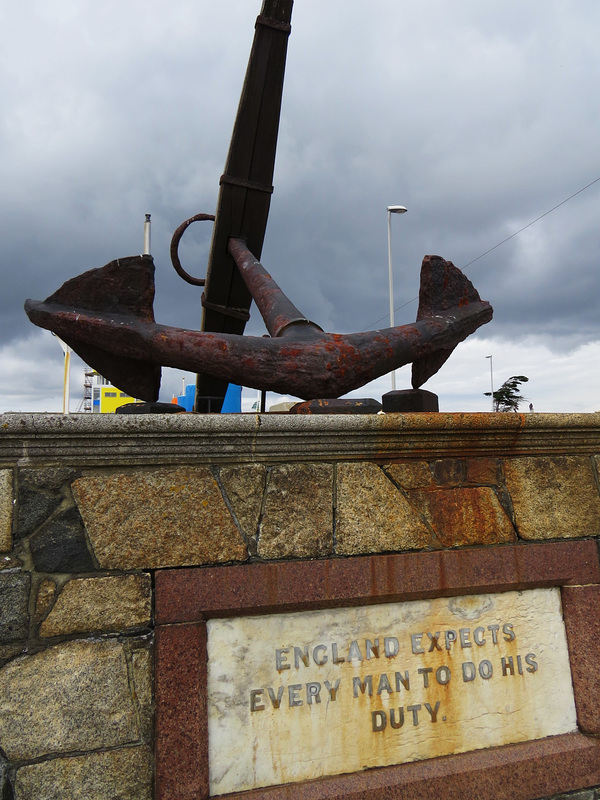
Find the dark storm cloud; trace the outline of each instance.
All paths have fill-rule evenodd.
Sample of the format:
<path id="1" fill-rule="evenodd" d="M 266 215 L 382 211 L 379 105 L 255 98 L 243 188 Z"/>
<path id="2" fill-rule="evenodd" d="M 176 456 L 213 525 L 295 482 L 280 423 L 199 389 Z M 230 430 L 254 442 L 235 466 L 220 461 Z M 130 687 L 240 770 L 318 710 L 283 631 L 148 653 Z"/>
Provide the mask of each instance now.
<path id="1" fill-rule="evenodd" d="M 426 253 L 441 254 L 461 268 L 598 176 L 599 76 L 596 38 L 600 9 L 595 1 L 531 0 L 527 3 L 425 0 L 417 4 L 375 0 L 368 7 L 346 0 L 295 0 L 273 196 L 263 262 L 303 312 L 327 329 L 344 331 L 387 325 L 387 204 L 404 203 L 410 213 L 392 220 L 396 295 L 397 323 L 414 320 L 420 261 Z M 141 250 L 144 213 L 152 212 L 157 281 L 156 317 L 160 322 L 198 327 L 201 294 L 179 281 L 168 264 L 170 233 L 184 219 L 199 211 L 213 212 L 260 0 L 160 0 L 93 3 L 89 0 L 39 1 L 0 9 L 1 183 L 0 212 L 3 288 L 0 298 L 0 342 L 6 346 L 32 333 L 21 306 L 26 296 L 42 299 L 79 272 Z M 484 335 L 518 341 L 535 332 L 552 349 L 572 348 L 599 339 L 597 298 L 600 293 L 598 214 L 600 182 L 465 270 L 496 313 Z M 210 231 L 198 225 L 187 232 L 181 254 L 190 273 L 204 274 Z M 255 313 L 248 331 L 263 333 Z"/>

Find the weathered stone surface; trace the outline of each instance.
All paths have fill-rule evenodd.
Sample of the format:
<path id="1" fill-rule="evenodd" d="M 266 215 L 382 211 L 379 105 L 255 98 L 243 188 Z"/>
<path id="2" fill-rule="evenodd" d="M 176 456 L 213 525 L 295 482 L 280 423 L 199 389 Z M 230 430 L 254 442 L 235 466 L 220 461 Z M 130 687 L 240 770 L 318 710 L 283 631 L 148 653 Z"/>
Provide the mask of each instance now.
<path id="1" fill-rule="evenodd" d="M 16 538 L 23 538 L 34 532 L 46 521 L 62 502 L 62 498 L 58 496 L 52 496 L 39 491 L 25 488 L 21 488 L 18 497 L 18 505 L 17 522 L 15 534 Z"/>
<path id="2" fill-rule="evenodd" d="M 134 701 L 129 685 L 126 659 L 123 645 L 115 640 L 97 642 L 68 642 L 27 657 L 15 659 L 0 670 L 0 747 L 12 761 L 29 760 L 45 755 L 121 746 L 140 740 Z"/>
<path id="3" fill-rule="evenodd" d="M 495 459 L 477 458 L 467 460 L 466 465 L 467 470 L 466 481 L 471 484 L 480 484 L 492 486 L 498 484 L 498 478 L 499 464 Z"/>
<path id="4" fill-rule="evenodd" d="M 394 481 L 404 489 L 426 488 L 433 485 L 433 477 L 428 462 L 424 461 L 411 461 L 392 464 L 386 467 L 386 471 Z"/>
<path id="5" fill-rule="evenodd" d="M 438 485 L 445 486 L 460 486 L 465 482 L 466 472 L 466 463 L 461 459 L 456 459 L 450 458 L 448 459 L 442 459 L 435 461 L 432 465 L 435 481 Z"/>
<path id="6" fill-rule="evenodd" d="M 156 633 L 156 696 L 157 718 L 156 765 L 157 799 L 166 800 L 197 800 L 208 797 L 208 753 L 209 747 L 206 720 L 207 702 L 206 693 L 207 679 L 206 624 L 201 622 L 192 624 L 160 626 Z"/>
<path id="7" fill-rule="evenodd" d="M 12 470 L 0 470 L 0 552 L 9 552 L 12 548 L 12 529 L 13 507 L 13 491 Z"/>
<path id="8" fill-rule="evenodd" d="M 134 649 L 131 655 L 131 659 L 135 689 L 135 693 L 139 706 L 139 711 L 142 739 L 148 742 L 152 737 L 154 721 L 152 697 L 153 675 L 153 655 L 151 649 L 147 648 Z"/>
<path id="9" fill-rule="evenodd" d="M 27 461 L 28 465 L 45 466 L 51 456 L 53 463 L 69 463 L 79 469 L 98 469 L 100 464 L 123 470 L 157 464 L 196 464 L 229 465 L 233 463 L 286 463 L 300 456 L 303 462 L 347 463 L 358 458 L 389 463 L 410 454 L 426 458 L 456 457 L 468 453 L 470 457 L 504 457 L 516 448 L 519 452 L 600 453 L 600 412 L 579 414 L 501 414 L 457 413 L 390 415 L 285 415 L 278 414 L 200 415 L 171 414 L 168 423 L 159 415 L 72 414 L 68 419 L 62 414 L 0 414 L 0 454 L 4 464 Z"/>
<path id="10" fill-rule="evenodd" d="M 52 605 L 56 594 L 57 585 L 53 580 L 43 579 L 38 586 L 36 598 L 35 613 L 36 622 L 40 620 L 45 616 Z"/>
<path id="11" fill-rule="evenodd" d="M 49 615 L 40 626 L 40 636 L 45 637 L 91 632 L 118 632 L 150 625 L 151 618 L 151 579 L 149 574 L 73 579 L 64 585 Z"/>
<path id="12" fill-rule="evenodd" d="M 600 732 L 600 682 L 598 678 L 598 666 L 600 662 L 600 587 L 597 583 L 589 585 L 573 585 L 563 587 L 562 594 L 563 609 L 572 664 L 572 677 L 577 706 L 578 725 L 582 733 L 598 736 Z"/>
<path id="13" fill-rule="evenodd" d="M 600 498 L 589 458 L 585 456 L 556 456 L 544 458 L 525 457 L 504 460 L 504 469 L 507 488 L 512 499 L 518 536 L 526 540 L 596 536 L 600 535 Z"/>
<path id="14" fill-rule="evenodd" d="M 258 525 L 265 487 L 266 479 L 266 470 L 264 465 L 250 464 L 250 465 L 226 467 L 221 470 L 220 477 L 237 519 L 248 537 L 256 537 L 258 530 Z"/>
<path id="15" fill-rule="evenodd" d="M 148 747 L 136 747 L 69 758 L 61 758 L 38 764 L 26 766 L 18 770 L 16 780 L 16 800 L 110 800 L 151 800 L 152 768 L 152 755 Z"/>
<path id="16" fill-rule="evenodd" d="M 493 547 L 476 547 L 412 553 L 398 553 L 347 558 L 284 561 L 274 564 L 268 562 L 204 568 L 158 571 L 155 576 L 155 618 L 157 626 L 174 625 L 216 617 L 242 616 L 247 613 L 268 614 L 293 608 L 299 610 L 334 604 L 341 607 L 364 603 L 385 603 L 397 597 L 429 598 L 433 592 L 462 595 L 486 592 L 492 587 L 502 592 L 509 586 L 522 589 L 534 586 L 558 586 L 568 581 L 578 586 L 600 585 L 600 567 L 596 540 L 574 540 L 524 546 L 520 543 Z M 600 608 L 596 614 L 600 630 Z M 600 664 L 600 641 L 598 647 Z"/>
<path id="17" fill-rule="evenodd" d="M 40 489 L 48 491 L 52 491 L 61 489 L 67 484 L 79 475 L 79 471 L 68 467 L 46 467 L 37 469 L 20 469 L 18 473 L 18 479 L 19 485 L 32 489 Z"/>
<path id="18" fill-rule="evenodd" d="M 577 725 L 559 588 L 552 588 L 290 613 L 208 620 L 208 719 L 210 796 L 299 781 L 537 739 L 576 731 Z M 408 797 L 444 797 L 444 792 L 419 794 L 412 785 Z M 404 797 L 404 792 L 384 791 L 384 797 Z M 366 792 L 359 797 L 376 797 L 379 792 Z M 486 791 L 465 798 L 489 797 Z M 440 638 L 437 648 L 431 636 Z"/>
<path id="19" fill-rule="evenodd" d="M 94 570 L 95 566 L 91 555 L 88 549 L 81 518 L 77 509 L 73 506 L 55 517 L 32 536 L 30 540 L 31 555 L 36 569 L 40 572 L 63 573 L 90 572 Z"/>
<path id="20" fill-rule="evenodd" d="M 26 648 L 25 642 L 20 644 L 16 644 L 0 645 L 0 667 L 5 662 L 13 658 L 19 654 L 24 652 Z"/>
<path id="21" fill-rule="evenodd" d="M 27 638 L 29 619 L 28 608 L 30 584 L 31 580 L 29 573 L 16 572 L 0 572 L 0 643 L 7 643 L 15 640 Z"/>
<path id="22" fill-rule="evenodd" d="M 331 415 L 334 414 L 375 414 L 382 410 L 382 404 L 371 398 L 334 398 L 328 399 L 324 399 L 314 399 L 294 404 L 290 410 L 290 414 L 308 414 L 312 415 L 325 414 Z"/>
<path id="23" fill-rule="evenodd" d="M 425 548 L 438 545 L 433 535 L 419 515 L 411 506 L 404 496 L 391 482 L 377 465 L 370 463 L 349 463 L 338 465 L 337 478 L 336 553 L 344 555 Z"/>
<path id="24" fill-rule="evenodd" d="M 324 556 L 333 552 L 333 466 L 325 464 L 300 464 L 274 467 L 269 476 L 258 542 L 258 555 L 266 559 L 290 557 L 299 558 Z"/>
<path id="25" fill-rule="evenodd" d="M 23 567 L 23 560 L 17 557 L 14 551 L 9 555 L 0 555 L 0 571 L 4 571 L 13 570 L 19 569 Z"/>
<path id="26" fill-rule="evenodd" d="M 565 794 L 555 795 L 551 797 L 544 798 L 543 800 L 596 800 L 598 794 L 592 789 L 588 789 L 590 790 L 578 791 L 571 793 Z"/>
<path id="27" fill-rule="evenodd" d="M 415 491 L 410 493 L 410 498 L 422 512 L 433 529 L 438 539 L 444 547 L 483 544 L 495 544 L 513 541 L 517 538 L 513 525 L 499 502 L 494 490 L 485 486 L 471 488 L 455 488 L 425 491 Z"/>
<path id="28" fill-rule="evenodd" d="M 8 782 L 8 769 L 9 765 L 5 758 L 4 759 L 0 752 L 0 797 L 3 800 L 9 800 L 12 793 L 9 786 L 7 786 Z"/>
<path id="29" fill-rule="evenodd" d="M 203 467 L 180 467 L 182 468 L 89 475 L 74 482 L 72 489 L 86 526 L 96 557 L 102 568 L 128 569 L 191 565 L 247 559 L 247 551 L 241 535 L 233 521 L 210 469 Z"/>

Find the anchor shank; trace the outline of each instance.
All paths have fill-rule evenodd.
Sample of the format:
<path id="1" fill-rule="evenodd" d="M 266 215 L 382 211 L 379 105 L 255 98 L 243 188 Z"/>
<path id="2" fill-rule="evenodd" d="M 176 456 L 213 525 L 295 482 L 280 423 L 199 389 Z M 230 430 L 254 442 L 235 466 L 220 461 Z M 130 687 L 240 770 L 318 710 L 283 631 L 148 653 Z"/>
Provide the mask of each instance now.
<path id="1" fill-rule="evenodd" d="M 288 41 L 290 30 L 293 0 L 263 0 L 262 9 L 257 21 L 254 38 L 219 193 L 214 230 L 207 268 L 205 296 L 201 327 L 205 331 L 226 332 L 240 335 L 244 333 L 245 321 L 222 312 L 221 308 L 249 309 L 251 298 L 228 251 L 229 237 L 245 236 L 253 253 L 260 259 L 270 207 Z M 206 410 L 204 398 L 211 397 L 211 410 L 219 407 L 215 397 L 223 398 L 227 385 L 201 373 L 197 376 L 196 410 Z"/>

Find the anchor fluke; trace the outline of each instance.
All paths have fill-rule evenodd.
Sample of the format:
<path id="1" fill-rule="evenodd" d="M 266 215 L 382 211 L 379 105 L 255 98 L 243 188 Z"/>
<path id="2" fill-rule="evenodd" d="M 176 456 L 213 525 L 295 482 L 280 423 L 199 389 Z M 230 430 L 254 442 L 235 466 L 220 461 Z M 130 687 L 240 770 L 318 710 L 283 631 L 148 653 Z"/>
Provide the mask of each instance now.
<path id="1" fill-rule="evenodd" d="M 31 321 L 35 324 L 54 331 L 89 365 L 118 388 L 136 398 L 149 401 L 158 400 L 161 376 L 161 365 L 139 358 L 138 348 L 132 349 L 129 343 L 131 329 L 137 319 L 143 324 L 154 323 L 153 303 L 154 297 L 154 264 L 151 255 L 142 255 L 117 259 L 100 268 L 90 270 L 66 282 L 43 302 L 26 300 L 25 309 Z M 123 340 L 120 352 L 108 351 L 101 330 L 94 336 L 94 326 L 109 321 L 114 323 L 112 337 Z"/>
<path id="2" fill-rule="evenodd" d="M 453 263 L 435 255 L 426 255 L 423 260 L 421 268 L 418 312 L 416 318 L 417 322 L 426 319 L 445 315 L 454 308 L 464 308 L 473 303 L 481 303 L 479 294 L 471 282 Z M 414 361 L 412 367 L 412 387 L 418 389 L 441 368 L 458 344 L 473 331 L 469 331 L 461 338 L 457 338 L 450 348 L 440 348 Z M 491 319 L 491 307 L 489 317 Z"/>

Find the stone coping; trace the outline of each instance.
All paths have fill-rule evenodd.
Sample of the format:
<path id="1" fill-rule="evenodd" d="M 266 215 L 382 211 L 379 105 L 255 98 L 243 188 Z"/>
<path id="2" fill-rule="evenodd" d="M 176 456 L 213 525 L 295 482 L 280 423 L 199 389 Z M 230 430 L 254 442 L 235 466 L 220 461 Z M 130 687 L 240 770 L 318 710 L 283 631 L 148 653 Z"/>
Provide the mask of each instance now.
<path id="1" fill-rule="evenodd" d="M 268 462 L 374 460 L 382 463 L 394 459 L 521 455 L 539 455 L 600 452 L 600 412 L 586 414 L 428 413 L 369 415 L 318 415 L 252 414 L 213 415 L 119 415 L 7 413 L 0 415 L 0 466 L 26 466 L 57 461 L 84 466 L 99 466 L 144 464 Z"/>

